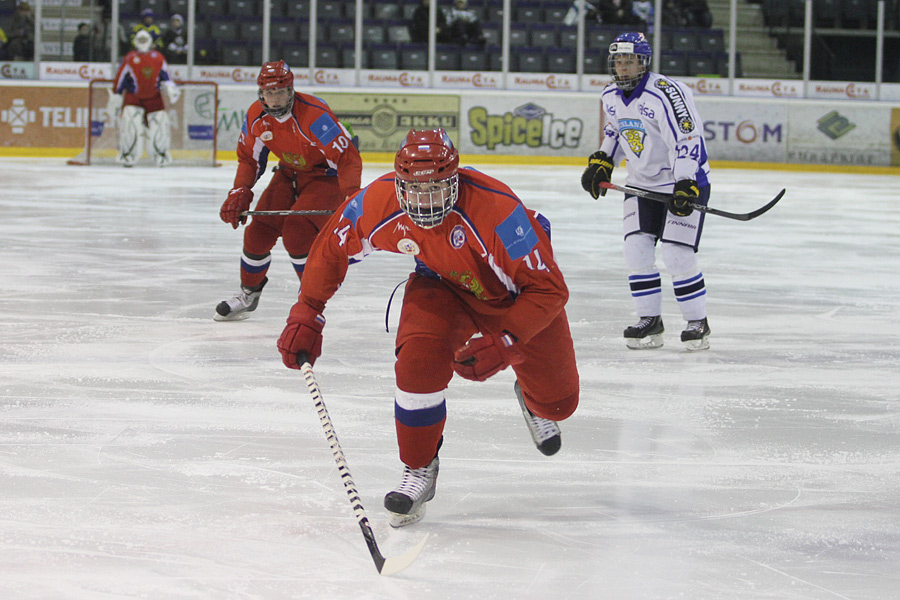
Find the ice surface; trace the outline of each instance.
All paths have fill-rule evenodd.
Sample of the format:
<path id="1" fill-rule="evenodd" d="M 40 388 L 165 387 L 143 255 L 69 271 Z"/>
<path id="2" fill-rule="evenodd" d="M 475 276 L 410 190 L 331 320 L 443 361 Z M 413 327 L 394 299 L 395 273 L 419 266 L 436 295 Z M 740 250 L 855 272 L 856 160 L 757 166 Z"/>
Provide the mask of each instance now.
<path id="1" fill-rule="evenodd" d="M 714 169 L 712 204 L 744 213 L 789 190 L 777 208 L 749 223 L 708 216 L 699 259 L 709 289 L 710 352 L 686 353 L 677 338 L 683 324 L 664 273 L 665 346 L 653 352 L 628 351 L 620 332 L 635 320 L 621 256 L 620 193 L 594 201 L 580 189 L 580 167 L 479 167 L 512 185 L 527 204 L 550 217 L 557 256 L 570 287 L 569 313 L 582 379 L 581 406 L 562 426 L 563 450 L 549 459 L 535 451 L 518 409 L 508 370 L 482 385 L 454 379 L 448 392 L 448 419 L 437 495 L 420 525 L 391 530 L 380 500 L 400 478 L 392 415 L 392 333 L 385 332 L 386 300 L 412 267 L 409 258 L 379 253 L 356 266 L 326 312 L 325 348 L 315 373 L 383 553 L 401 554 L 431 533 L 420 559 L 393 578 L 376 574 L 301 375 L 283 368 L 274 345 L 299 286 L 282 248 L 277 246 L 268 284 L 257 311 L 244 322 L 214 322 L 214 306 L 237 291 L 241 234 L 218 220 L 218 209 L 234 177 L 233 163 L 217 169 L 68 167 L 60 160 L 2 159 L 0 211 L 2 289 L 0 313 L 0 597 L 14 599 L 499 599 L 503 600 L 816 599 L 886 600 L 900 598 L 900 275 L 900 178 L 892 176 Z M 364 170 L 364 183 L 389 169 L 377 164 Z M 393 333 L 400 308 L 396 296 L 388 320 Z"/>

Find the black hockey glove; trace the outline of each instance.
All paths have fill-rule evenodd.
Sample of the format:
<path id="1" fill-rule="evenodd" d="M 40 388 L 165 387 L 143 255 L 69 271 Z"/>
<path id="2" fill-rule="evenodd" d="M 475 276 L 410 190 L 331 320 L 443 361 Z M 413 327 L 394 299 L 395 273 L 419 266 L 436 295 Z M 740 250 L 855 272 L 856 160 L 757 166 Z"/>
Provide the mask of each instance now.
<path id="1" fill-rule="evenodd" d="M 582 183 L 583 189 L 591 194 L 594 199 L 605 196 L 607 189 L 600 187 L 600 183 L 610 181 L 612 172 L 614 167 L 610 157 L 604 152 L 598 150 L 589 157 L 589 163 L 582 176 Z"/>
<path id="2" fill-rule="evenodd" d="M 667 204 L 668 210 L 677 216 L 684 217 L 689 216 L 693 211 L 689 203 L 696 201 L 699 197 L 699 191 L 696 180 L 691 179 L 684 179 L 676 182 L 674 186 L 673 195 L 669 200 Z"/>

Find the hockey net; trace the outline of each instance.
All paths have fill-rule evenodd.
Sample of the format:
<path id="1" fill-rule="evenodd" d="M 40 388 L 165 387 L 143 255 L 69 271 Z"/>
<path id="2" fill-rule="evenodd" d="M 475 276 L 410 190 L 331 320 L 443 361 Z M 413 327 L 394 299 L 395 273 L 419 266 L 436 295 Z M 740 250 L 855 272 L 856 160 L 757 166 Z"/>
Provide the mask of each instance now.
<path id="1" fill-rule="evenodd" d="M 175 81 L 182 93 L 177 102 L 173 104 L 163 95 L 169 117 L 171 132 L 170 152 L 173 158 L 172 166 L 216 166 L 218 94 L 218 85 L 213 82 L 191 81 Z M 90 82 L 88 90 L 88 104 L 90 119 L 86 130 L 84 151 L 67 163 L 75 165 L 99 165 L 116 164 L 117 146 L 117 119 L 107 114 L 106 108 L 113 81 L 108 79 L 95 79 Z M 146 153 L 138 164 L 154 164 Z"/>

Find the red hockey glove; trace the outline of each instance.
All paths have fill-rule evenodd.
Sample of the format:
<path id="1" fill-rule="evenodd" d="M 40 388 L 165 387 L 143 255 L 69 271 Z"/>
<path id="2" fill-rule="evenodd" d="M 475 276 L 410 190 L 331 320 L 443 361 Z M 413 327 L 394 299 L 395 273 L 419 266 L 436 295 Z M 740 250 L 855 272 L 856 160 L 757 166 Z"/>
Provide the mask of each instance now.
<path id="1" fill-rule="evenodd" d="M 249 210 L 253 197 L 253 191 L 246 187 L 237 187 L 230 191 L 220 210 L 220 217 L 223 222 L 230 223 L 235 230 L 241 224 L 246 223 L 247 217 L 240 214 L 243 212 Z"/>
<path id="2" fill-rule="evenodd" d="M 699 198 L 699 191 L 696 180 L 686 179 L 675 182 L 673 195 L 668 202 L 668 210 L 677 216 L 684 217 L 688 216 L 694 211 L 690 204 Z"/>
<path id="3" fill-rule="evenodd" d="M 322 332 L 326 320 L 319 310 L 302 301 L 298 301 L 291 309 L 286 326 L 277 342 L 277 346 L 285 366 L 292 369 L 299 369 L 298 354 L 303 353 L 307 356 L 312 366 L 321 354 L 322 344 Z"/>
<path id="4" fill-rule="evenodd" d="M 500 371 L 511 365 L 519 364 L 524 361 L 524 357 L 516 346 L 517 339 L 511 333 L 505 332 L 499 335 L 488 335 L 483 337 L 471 339 L 467 344 L 455 352 L 453 367 L 456 373 L 464 378 L 475 381 L 484 381 Z"/>

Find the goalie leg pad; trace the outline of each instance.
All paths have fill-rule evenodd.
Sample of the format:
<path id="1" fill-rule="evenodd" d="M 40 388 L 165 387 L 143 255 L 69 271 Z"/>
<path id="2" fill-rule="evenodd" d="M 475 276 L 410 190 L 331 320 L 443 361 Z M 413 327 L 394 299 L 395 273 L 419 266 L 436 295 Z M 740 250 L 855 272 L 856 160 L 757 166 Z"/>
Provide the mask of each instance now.
<path id="1" fill-rule="evenodd" d="M 149 150 L 157 166 L 161 167 L 172 163 L 172 157 L 169 152 L 171 141 L 170 119 L 166 110 L 154 111 L 148 115 L 148 134 L 150 146 Z"/>
<path id="2" fill-rule="evenodd" d="M 117 139 L 118 147 L 117 161 L 129 167 L 137 163 L 143 153 L 144 109 L 138 106 L 127 105 L 122 110 L 118 125 L 118 135 Z"/>

